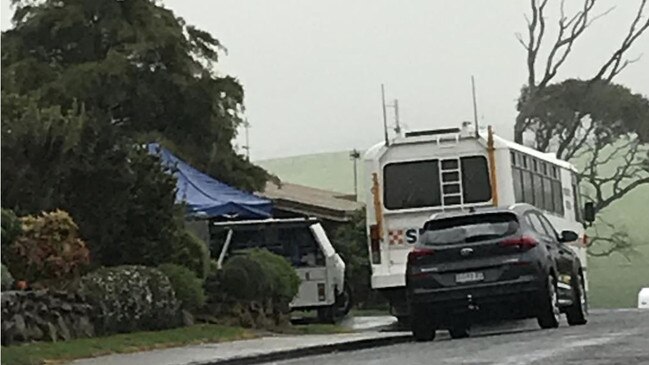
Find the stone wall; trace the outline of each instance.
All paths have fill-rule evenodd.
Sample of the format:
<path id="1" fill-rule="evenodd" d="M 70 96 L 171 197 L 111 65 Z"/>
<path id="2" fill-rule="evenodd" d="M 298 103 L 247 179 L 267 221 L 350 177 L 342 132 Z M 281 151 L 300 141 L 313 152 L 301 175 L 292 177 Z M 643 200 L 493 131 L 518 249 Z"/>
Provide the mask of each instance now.
<path id="1" fill-rule="evenodd" d="M 93 308 L 78 294 L 45 290 L 36 290 L 32 291 L 7 291 L 1 293 L 2 319 L 1 329 L 2 335 L 2 346 L 18 342 L 67 340 L 73 338 L 94 336 L 95 330 L 92 320 L 93 316 Z"/>

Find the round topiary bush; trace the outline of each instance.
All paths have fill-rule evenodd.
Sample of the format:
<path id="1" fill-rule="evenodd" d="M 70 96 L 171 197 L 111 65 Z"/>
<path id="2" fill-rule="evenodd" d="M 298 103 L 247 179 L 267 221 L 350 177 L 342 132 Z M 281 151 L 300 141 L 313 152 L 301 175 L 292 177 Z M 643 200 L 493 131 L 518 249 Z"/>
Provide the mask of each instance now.
<path id="1" fill-rule="evenodd" d="M 260 264 L 267 278 L 268 285 L 270 288 L 271 299 L 275 302 L 284 305 L 288 305 L 297 294 L 299 289 L 300 280 L 295 270 L 287 260 L 283 257 L 272 253 L 266 250 L 255 249 L 250 252 L 249 257 Z"/>
<path id="2" fill-rule="evenodd" d="M 298 292 L 299 286 L 299 277 L 287 260 L 266 250 L 252 249 L 235 255 L 227 261 L 217 275 L 211 276 L 206 282 L 209 300 L 208 308 L 220 314 L 232 316 L 238 319 L 241 326 L 267 327 L 271 323 L 275 325 L 286 322 L 290 302 Z"/>
<path id="3" fill-rule="evenodd" d="M 179 303 L 176 299 L 172 285 L 167 276 L 158 269 L 141 266 L 119 266 L 108 268 L 102 268 L 83 277 L 79 284 L 79 290 L 98 311 L 96 325 L 97 331 L 103 334 L 121 332 L 130 332 L 138 330 L 155 330 L 175 327 L 180 323 L 175 319 L 179 318 Z"/>
<path id="4" fill-rule="evenodd" d="M 176 298 L 182 303 L 182 307 L 190 312 L 194 313 L 205 304 L 205 295 L 202 280 L 196 277 L 195 273 L 183 266 L 168 263 L 159 266 L 158 269 L 166 275 L 170 282 L 174 290 Z"/>
<path id="5" fill-rule="evenodd" d="M 208 276 L 210 268 L 210 253 L 207 244 L 190 231 L 184 230 L 181 234 L 181 238 L 179 243 L 179 247 L 174 257 L 173 262 L 184 267 L 188 268 L 194 272 L 199 279 L 204 279 Z"/>

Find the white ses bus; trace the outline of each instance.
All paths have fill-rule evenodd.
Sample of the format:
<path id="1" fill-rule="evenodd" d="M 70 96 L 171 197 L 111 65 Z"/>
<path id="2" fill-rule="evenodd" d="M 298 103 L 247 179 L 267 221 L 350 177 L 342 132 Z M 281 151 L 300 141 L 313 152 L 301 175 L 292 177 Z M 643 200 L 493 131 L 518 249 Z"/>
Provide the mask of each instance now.
<path id="1" fill-rule="evenodd" d="M 403 320 L 409 315 L 405 295 L 405 272 L 407 257 L 412 245 L 417 242 L 424 223 L 435 213 L 528 203 L 544 211 L 557 230 L 571 230 L 579 233 L 579 240 L 570 244 L 579 256 L 583 269 L 587 268 L 584 228 L 576 170 L 570 163 L 557 159 L 553 156 L 506 140 L 491 133 L 491 129 L 478 135 L 465 123 L 462 129 L 458 128 L 406 133 L 404 137 L 397 137 L 388 144 L 378 144 L 367 151 L 364 163 L 371 188 L 367 193 L 367 215 L 368 243 L 372 268 L 371 284 L 373 289 L 381 291 L 390 302 L 392 314 Z M 592 220 L 592 203 L 585 206 L 589 221 Z"/>

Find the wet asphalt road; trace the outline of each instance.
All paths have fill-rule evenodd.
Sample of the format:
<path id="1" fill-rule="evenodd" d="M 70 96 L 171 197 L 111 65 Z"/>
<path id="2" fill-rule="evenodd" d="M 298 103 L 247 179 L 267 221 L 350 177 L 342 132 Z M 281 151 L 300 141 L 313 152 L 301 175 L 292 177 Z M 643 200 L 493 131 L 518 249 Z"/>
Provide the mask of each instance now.
<path id="1" fill-rule="evenodd" d="M 584 365 L 615 364 L 625 365 L 636 364 L 649 364 L 649 310 L 614 310 L 591 313 L 588 324 L 584 326 L 569 327 L 564 321 L 558 329 L 550 330 L 539 330 L 535 321 L 526 321 L 473 329 L 471 338 L 456 340 L 450 340 L 446 331 L 438 331 L 435 342 L 421 343 L 414 342 L 370 349 L 302 358 L 273 364 L 294 365 L 309 364 L 337 365 L 378 364 L 428 364 L 451 365 L 457 364 L 476 365 L 504 364 L 509 365 L 565 364 Z"/>

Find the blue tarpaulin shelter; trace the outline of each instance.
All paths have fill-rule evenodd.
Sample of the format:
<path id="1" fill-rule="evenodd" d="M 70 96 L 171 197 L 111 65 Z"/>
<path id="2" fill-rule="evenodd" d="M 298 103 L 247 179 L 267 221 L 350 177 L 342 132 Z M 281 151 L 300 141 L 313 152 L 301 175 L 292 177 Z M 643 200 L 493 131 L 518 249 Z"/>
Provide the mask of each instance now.
<path id="1" fill-rule="evenodd" d="M 272 202 L 268 200 L 249 193 L 238 190 L 207 175 L 194 168 L 157 143 L 152 143 L 147 146 L 149 153 L 159 156 L 163 165 L 172 169 L 177 181 L 177 189 L 176 202 L 186 204 L 189 215 L 199 218 L 232 217 L 239 218 L 266 218 L 271 216 Z"/>

